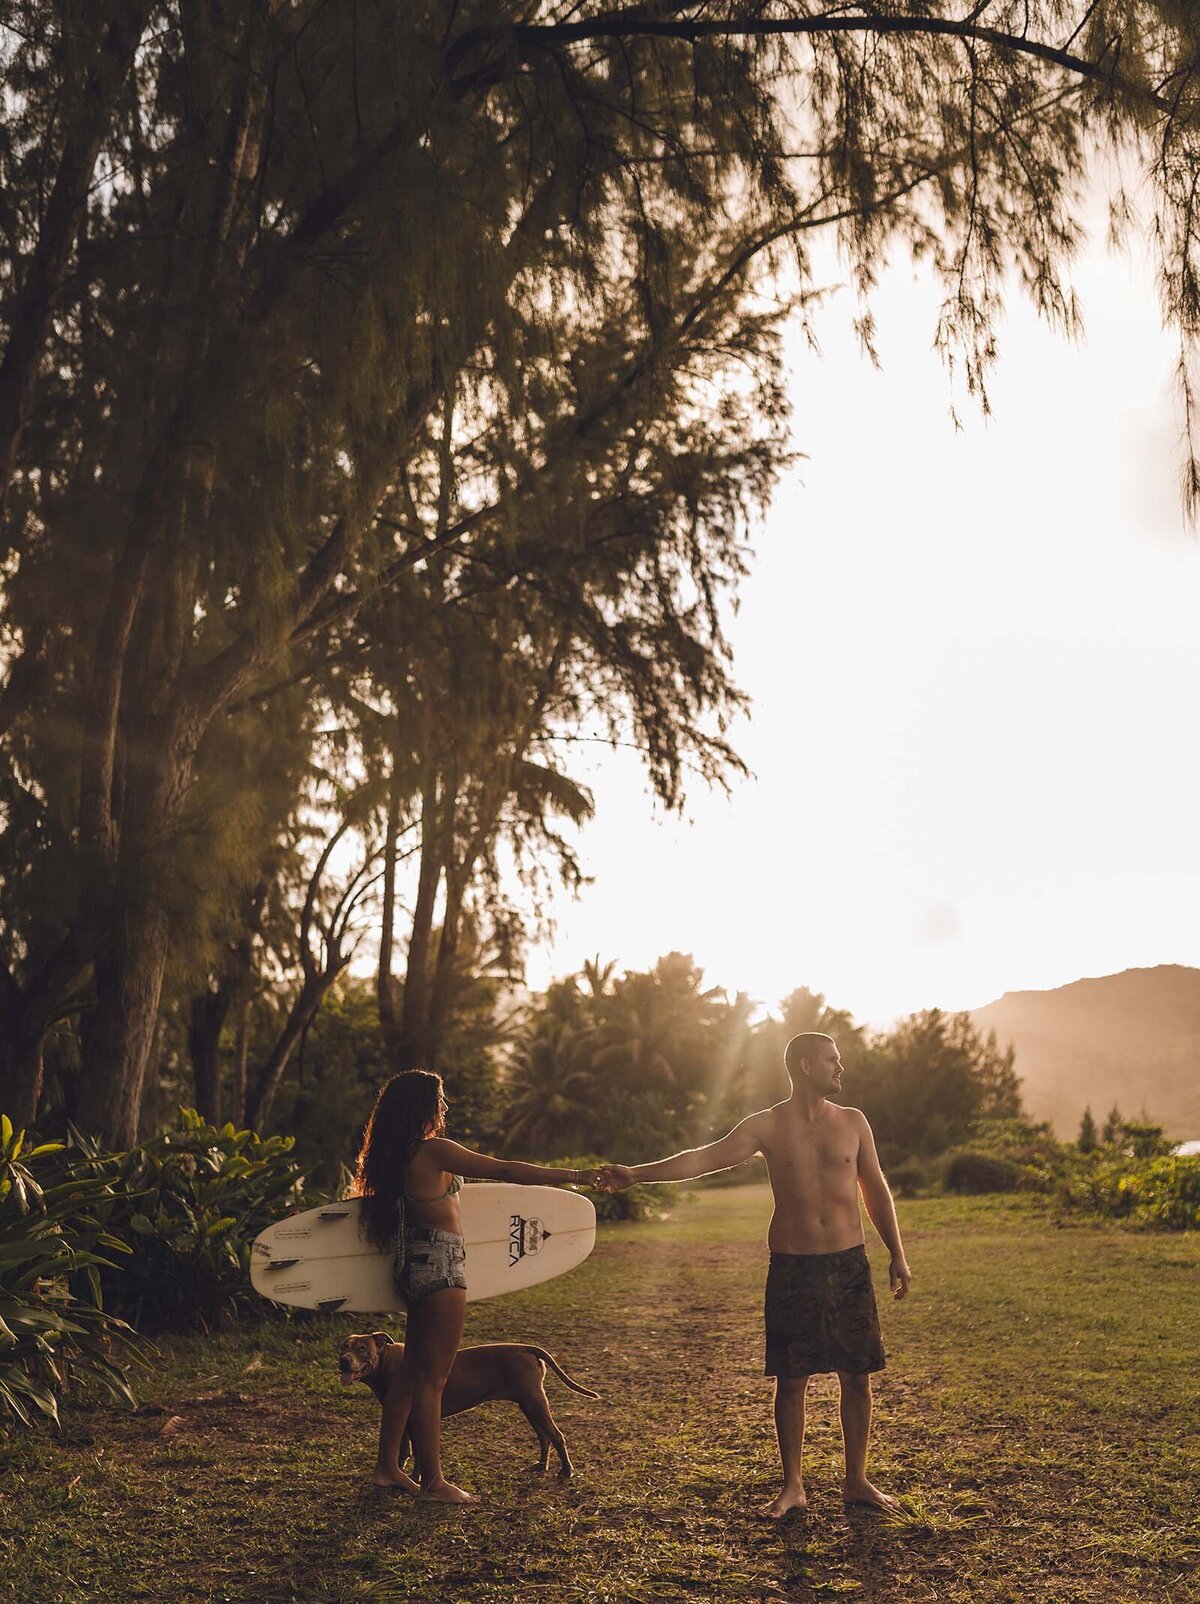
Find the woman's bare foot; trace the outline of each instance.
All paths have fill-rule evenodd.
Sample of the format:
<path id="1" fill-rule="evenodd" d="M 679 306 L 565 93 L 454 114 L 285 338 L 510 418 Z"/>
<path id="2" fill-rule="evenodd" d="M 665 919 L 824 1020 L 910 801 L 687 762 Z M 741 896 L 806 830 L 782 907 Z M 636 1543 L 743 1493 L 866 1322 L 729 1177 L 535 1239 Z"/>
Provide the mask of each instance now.
<path id="1" fill-rule="evenodd" d="M 778 1520 L 793 1512 L 805 1512 L 807 1508 L 806 1494 L 802 1485 L 789 1485 L 785 1486 L 778 1496 L 768 1503 L 759 1507 L 757 1513 L 765 1519 Z"/>
<path id="2" fill-rule="evenodd" d="M 842 1492 L 844 1504 L 855 1506 L 863 1506 L 885 1511 L 893 1510 L 898 1507 L 897 1500 L 892 1496 L 882 1492 L 864 1478 L 856 1481 L 844 1480 Z"/>
<path id="3" fill-rule="evenodd" d="M 421 1486 L 420 1497 L 424 1500 L 456 1504 L 474 1503 L 478 1501 L 476 1497 L 446 1480 L 442 1480 Z"/>
<path id="4" fill-rule="evenodd" d="M 401 1469 L 382 1470 L 377 1467 L 372 1475 L 372 1482 L 375 1487 L 400 1490 L 410 1493 L 420 1493 L 421 1485 Z"/>

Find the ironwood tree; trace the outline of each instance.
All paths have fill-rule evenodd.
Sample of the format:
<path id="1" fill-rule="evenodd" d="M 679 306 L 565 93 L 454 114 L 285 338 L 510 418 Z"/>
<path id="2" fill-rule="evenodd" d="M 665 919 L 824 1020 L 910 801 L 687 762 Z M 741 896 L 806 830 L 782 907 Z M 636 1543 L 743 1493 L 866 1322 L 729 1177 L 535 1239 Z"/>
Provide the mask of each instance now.
<path id="1" fill-rule="evenodd" d="M 1198 17 L 1180 0 L 971 0 L 849 7 L 755 0 L 613 6 L 556 0 L 375 3 L 10 0 L 0 6 L 0 56 L 5 86 L 0 153 L 0 488 L 4 504 L 0 800 L 7 842 L 0 874 L 0 1099 L 22 1118 L 36 1107 L 42 1041 L 55 1020 L 84 1009 L 79 1120 L 117 1142 L 132 1139 L 168 964 L 206 920 L 182 900 L 227 905 L 250 879 L 232 810 L 214 812 L 196 777 L 202 744 L 242 700 L 383 590 L 445 550 L 464 552 L 530 490 L 494 462 L 469 507 L 432 536 L 403 527 L 373 538 L 453 374 L 505 357 L 530 313 L 584 307 L 606 282 L 637 287 L 622 383 L 636 389 L 679 328 L 673 274 L 658 271 L 672 240 L 741 239 L 727 271 L 751 276 L 765 240 L 795 240 L 799 284 L 808 272 L 800 219 L 836 226 L 864 297 L 893 242 L 927 256 L 946 287 L 938 337 L 976 391 L 984 387 L 1009 268 L 1048 317 L 1070 328 L 1077 316 L 1065 273 L 1080 235 L 1076 208 L 1093 148 L 1114 147 L 1148 173 L 1165 316 L 1180 332 L 1182 390 L 1192 431 L 1190 356 L 1200 318 L 1196 255 Z M 573 438 L 523 417 L 539 478 Z M 597 398 L 581 372 L 571 431 L 589 424 Z M 180 863 L 204 859 L 193 898 L 179 898 Z M 1194 500 L 1200 480 L 1191 454 L 1184 488 Z"/>

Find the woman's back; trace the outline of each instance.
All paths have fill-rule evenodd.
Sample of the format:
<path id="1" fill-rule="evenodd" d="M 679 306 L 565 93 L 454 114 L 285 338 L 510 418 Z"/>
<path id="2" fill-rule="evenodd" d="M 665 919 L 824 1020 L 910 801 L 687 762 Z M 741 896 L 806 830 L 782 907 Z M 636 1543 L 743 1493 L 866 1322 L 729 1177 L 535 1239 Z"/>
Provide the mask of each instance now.
<path id="1" fill-rule="evenodd" d="M 462 1178 L 443 1169 L 430 1150 L 430 1140 L 420 1142 L 406 1168 L 404 1179 L 404 1210 L 406 1225 L 461 1232 L 461 1217 L 458 1195 L 463 1183 Z"/>

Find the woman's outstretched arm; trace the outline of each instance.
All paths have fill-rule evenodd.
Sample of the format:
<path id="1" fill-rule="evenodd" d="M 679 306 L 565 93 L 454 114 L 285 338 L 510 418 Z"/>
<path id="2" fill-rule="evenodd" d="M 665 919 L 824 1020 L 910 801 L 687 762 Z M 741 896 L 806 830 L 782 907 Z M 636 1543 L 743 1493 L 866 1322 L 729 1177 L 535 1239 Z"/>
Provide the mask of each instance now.
<path id="1" fill-rule="evenodd" d="M 426 1151 L 446 1171 L 460 1174 L 469 1179 L 499 1181 L 518 1184 L 585 1185 L 594 1187 L 600 1184 L 600 1171 L 596 1168 L 578 1169 L 499 1159 L 473 1151 L 445 1137 L 430 1137 L 424 1145 Z"/>

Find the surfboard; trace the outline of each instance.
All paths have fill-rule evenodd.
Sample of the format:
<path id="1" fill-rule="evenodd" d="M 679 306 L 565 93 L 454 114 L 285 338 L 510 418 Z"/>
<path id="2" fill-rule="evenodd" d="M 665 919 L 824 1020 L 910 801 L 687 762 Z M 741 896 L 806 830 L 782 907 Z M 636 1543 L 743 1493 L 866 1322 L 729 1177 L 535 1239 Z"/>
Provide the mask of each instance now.
<path id="1" fill-rule="evenodd" d="M 555 1187 L 474 1181 L 465 1185 L 459 1199 L 467 1254 L 468 1301 L 476 1301 L 527 1288 L 566 1273 L 583 1262 L 594 1246 L 596 1217 L 593 1203 L 583 1195 Z M 276 1222 L 258 1236 L 251 1247 L 251 1284 L 261 1295 L 280 1304 L 327 1311 L 383 1313 L 405 1308 L 393 1280 L 393 1254 L 379 1252 L 360 1232 L 360 1199 L 350 1199 L 307 1210 Z"/>

